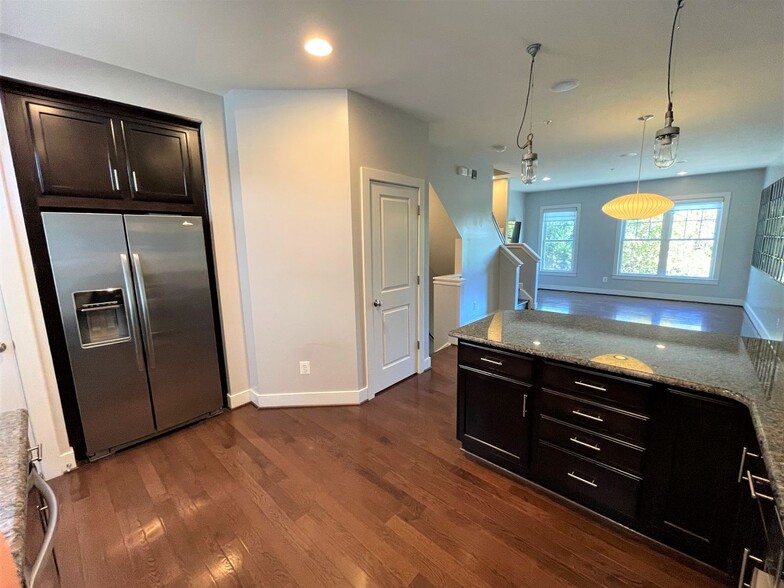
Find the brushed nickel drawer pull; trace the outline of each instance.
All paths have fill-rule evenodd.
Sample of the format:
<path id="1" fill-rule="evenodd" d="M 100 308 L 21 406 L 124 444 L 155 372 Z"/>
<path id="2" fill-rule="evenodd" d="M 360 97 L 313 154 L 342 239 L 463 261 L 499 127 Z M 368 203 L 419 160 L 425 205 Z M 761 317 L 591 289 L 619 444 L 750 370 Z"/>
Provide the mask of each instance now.
<path id="1" fill-rule="evenodd" d="M 602 451 L 598 444 L 592 444 L 585 442 L 581 440 L 576 436 L 571 438 L 570 437 L 570 441 L 577 444 L 596 451 Z"/>
<path id="2" fill-rule="evenodd" d="M 527 413 L 527 399 L 528 395 L 524 393 L 523 398 L 523 415 L 522 413 L 523 418 L 525 418 Z"/>
<path id="3" fill-rule="evenodd" d="M 482 361 L 493 364 L 493 365 L 502 366 L 503 362 L 501 361 L 486 357 L 482 357 L 481 360 Z"/>
<path id="4" fill-rule="evenodd" d="M 598 487 L 596 483 L 592 480 L 588 480 L 578 475 L 577 476 L 574 472 L 570 472 L 569 471 L 568 476 L 594 488 Z"/>
<path id="5" fill-rule="evenodd" d="M 750 493 L 752 499 L 762 499 L 770 501 L 775 501 L 774 497 L 764 494 L 756 492 L 754 485 L 755 480 L 770 483 L 767 479 L 752 475 L 749 470 L 747 470 L 745 479 L 748 481 Z"/>
<path id="6" fill-rule="evenodd" d="M 603 418 L 599 416 L 591 415 L 583 412 L 578 409 L 574 409 L 576 410 L 572 410 L 572 414 L 598 422 L 603 422 Z"/>
<path id="7" fill-rule="evenodd" d="M 606 392 L 606 388 L 604 387 L 591 384 L 580 381 L 573 382 L 577 385 L 585 387 L 590 389 L 599 391 L 604 392 Z"/>

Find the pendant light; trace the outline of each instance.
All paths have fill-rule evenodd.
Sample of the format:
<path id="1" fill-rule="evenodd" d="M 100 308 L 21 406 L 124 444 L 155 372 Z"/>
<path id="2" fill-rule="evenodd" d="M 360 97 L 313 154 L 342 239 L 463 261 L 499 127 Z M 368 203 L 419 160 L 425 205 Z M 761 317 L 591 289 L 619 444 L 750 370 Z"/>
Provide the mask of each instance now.
<path id="1" fill-rule="evenodd" d="M 676 0 L 677 4 L 671 32 L 669 51 L 667 77 L 667 86 L 668 102 L 667 111 L 665 115 L 665 126 L 657 131 L 654 146 L 654 162 L 657 167 L 662 168 L 669 168 L 675 163 L 677 156 L 677 151 L 679 142 L 680 128 L 672 124 L 674 120 L 671 90 L 671 71 L 674 37 L 677 26 L 678 17 L 679 13 L 683 6 L 684 0 Z"/>
<path id="2" fill-rule="evenodd" d="M 637 220 L 655 217 L 668 211 L 674 206 L 674 201 L 664 196 L 651 193 L 640 193 L 640 183 L 642 162 L 643 158 L 642 153 L 645 140 L 645 130 L 647 121 L 652 119 L 653 115 L 649 114 L 637 118 L 643 122 L 642 144 L 639 159 L 640 159 L 638 171 L 637 189 L 636 193 L 619 196 L 606 203 L 601 210 L 610 217 L 622 220 Z"/>
<path id="3" fill-rule="evenodd" d="M 529 74 L 528 86 L 523 114 L 517 136 L 517 144 L 518 148 L 525 151 L 522 157 L 521 164 L 521 179 L 524 184 L 529 185 L 535 182 L 537 178 L 538 158 L 538 154 L 533 151 L 533 146 L 532 117 L 530 121 L 529 133 L 524 144 L 521 144 L 521 136 L 528 111 L 533 85 L 533 78 L 535 58 L 541 47 L 540 43 L 533 43 L 528 46 L 526 50 L 531 57 L 531 62 Z"/>

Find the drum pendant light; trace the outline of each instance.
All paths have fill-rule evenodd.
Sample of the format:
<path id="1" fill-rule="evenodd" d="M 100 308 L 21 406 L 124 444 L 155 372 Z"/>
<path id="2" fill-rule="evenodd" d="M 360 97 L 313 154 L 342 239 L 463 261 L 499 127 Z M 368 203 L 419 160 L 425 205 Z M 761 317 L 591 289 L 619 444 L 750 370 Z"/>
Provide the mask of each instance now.
<path id="1" fill-rule="evenodd" d="M 674 120 L 671 87 L 671 72 L 673 45 L 675 32 L 677 27 L 678 17 L 679 13 L 683 6 L 684 0 L 676 0 L 677 4 L 672 26 L 669 50 L 667 77 L 667 84 L 668 104 L 667 111 L 665 115 L 665 126 L 657 131 L 654 146 L 654 162 L 657 167 L 662 168 L 669 168 L 675 163 L 677 156 L 677 151 L 679 142 L 680 128 L 673 125 Z"/>
<path id="2" fill-rule="evenodd" d="M 529 74 L 528 86 L 523 114 L 517 137 L 517 144 L 518 148 L 525 151 L 522 157 L 521 164 L 521 179 L 524 184 L 529 185 L 536 181 L 537 177 L 538 159 L 538 154 L 533 151 L 533 146 L 532 117 L 530 122 L 529 133 L 524 144 L 521 144 L 521 136 L 525 121 L 528 114 L 529 103 L 533 86 L 533 78 L 535 58 L 541 47 L 540 43 L 533 43 L 528 46 L 526 50 L 531 57 L 531 62 Z"/>
<path id="3" fill-rule="evenodd" d="M 642 145 L 640 150 L 637 186 L 637 192 L 633 194 L 628 194 L 617 197 L 606 203 L 601 210 L 610 217 L 622 220 L 638 220 L 654 217 L 669 211 L 674 205 L 674 201 L 664 196 L 651 193 L 640 193 L 640 183 L 642 162 L 643 158 L 642 154 L 645 140 L 645 128 L 648 120 L 652 119 L 654 115 L 649 114 L 637 118 L 643 122 Z"/>

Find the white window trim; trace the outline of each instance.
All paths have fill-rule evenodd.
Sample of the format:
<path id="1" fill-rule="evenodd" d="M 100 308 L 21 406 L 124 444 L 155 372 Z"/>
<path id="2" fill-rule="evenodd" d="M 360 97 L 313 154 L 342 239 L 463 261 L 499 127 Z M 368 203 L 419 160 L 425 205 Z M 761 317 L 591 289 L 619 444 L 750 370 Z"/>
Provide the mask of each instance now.
<path id="1" fill-rule="evenodd" d="M 578 248 L 579 240 L 579 230 L 581 210 L 581 206 L 578 202 L 573 204 L 553 205 L 544 206 L 540 207 L 539 242 L 540 255 L 543 256 L 544 252 L 543 249 L 545 232 L 544 231 L 544 214 L 549 211 L 564 210 L 570 210 L 574 209 L 576 212 L 575 227 L 573 245 L 572 270 L 568 272 L 540 269 L 539 273 L 542 274 L 555 276 L 576 277 L 577 273 Z"/>
<path id="2" fill-rule="evenodd" d="M 711 201 L 722 200 L 723 204 L 715 253 L 712 259 L 712 278 L 673 277 L 627 274 L 620 273 L 620 255 L 622 236 L 623 221 L 617 221 L 615 250 L 614 255 L 613 279 L 675 283 L 687 283 L 705 285 L 719 285 L 721 264 L 729 215 L 731 199 L 731 192 L 715 193 L 669 196 L 676 204 L 681 201 Z"/>

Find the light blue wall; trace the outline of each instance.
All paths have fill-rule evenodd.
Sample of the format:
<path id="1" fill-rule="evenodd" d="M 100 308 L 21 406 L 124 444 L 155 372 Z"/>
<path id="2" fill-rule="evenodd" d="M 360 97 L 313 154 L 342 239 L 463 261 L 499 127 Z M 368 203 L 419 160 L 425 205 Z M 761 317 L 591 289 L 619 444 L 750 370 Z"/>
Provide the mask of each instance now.
<path id="1" fill-rule="evenodd" d="M 581 204 L 576 276 L 557 276 L 541 274 L 539 284 L 542 289 L 550 287 L 633 295 L 646 295 L 666 298 L 742 304 L 745 299 L 760 197 L 765 169 L 690 176 L 642 182 L 640 191 L 657 193 L 668 196 L 691 195 L 727 192 L 731 193 L 726 234 L 717 284 L 697 284 L 613 278 L 618 222 L 600 211 L 603 204 L 616 196 L 635 191 L 635 183 L 629 183 L 540 192 L 527 192 L 525 199 L 525 241 L 538 252 L 540 248 L 540 219 L 542 206 Z M 602 280 L 603 276 L 609 277 L 605 284 Z"/>
<path id="2" fill-rule="evenodd" d="M 461 294 L 461 324 L 467 324 L 498 309 L 498 250 L 501 243 L 492 213 L 492 162 L 490 158 L 431 145 L 429 157 L 428 177 L 462 239 L 462 276 L 465 280 Z M 465 166 L 478 170 L 478 180 L 473 180 L 456 174 L 456 166 Z"/>
<path id="3" fill-rule="evenodd" d="M 778 340 L 784 340 L 784 285 L 755 267 L 751 267 L 749 277 L 745 308 L 763 338 Z M 767 167 L 764 182 L 766 187 L 784 177 L 784 163 Z"/>

